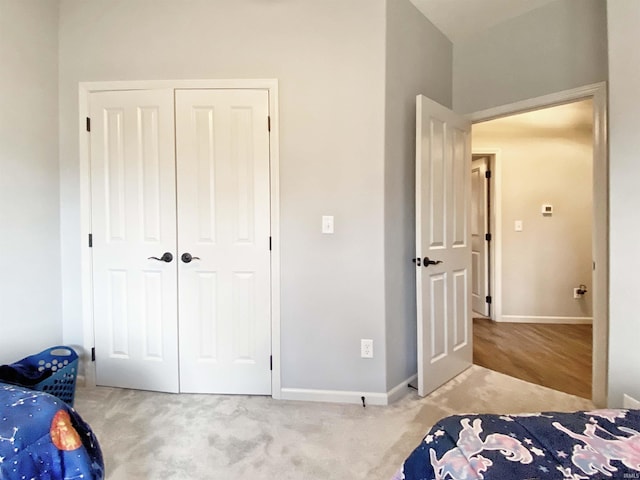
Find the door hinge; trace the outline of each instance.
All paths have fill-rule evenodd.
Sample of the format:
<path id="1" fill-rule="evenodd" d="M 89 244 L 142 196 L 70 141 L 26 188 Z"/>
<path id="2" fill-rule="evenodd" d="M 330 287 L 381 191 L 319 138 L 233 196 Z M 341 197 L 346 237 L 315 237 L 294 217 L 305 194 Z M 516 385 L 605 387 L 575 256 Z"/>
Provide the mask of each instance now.
<path id="1" fill-rule="evenodd" d="M 96 358 L 95 355 L 95 347 L 92 347 L 91 350 L 91 361 L 94 362 L 95 362 Z"/>
<path id="2" fill-rule="evenodd" d="M 273 369 L 273 358 L 274 357 L 270 356 L 270 371 L 274 370 Z"/>
<path id="3" fill-rule="evenodd" d="M 485 173 L 485 178 L 490 179 L 492 176 L 492 172 L 489 170 L 488 169 Z"/>
<path id="4" fill-rule="evenodd" d="M 268 130 L 270 133 L 271 129 L 271 123 L 270 116 L 268 116 Z"/>
<path id="5" fill-rule="evenodd" d="M 90 117 L 86 117 L 86 131 L 89 132 L 91 131 L 91 128 Z"/>
<path id="6" fill-rule="evenodd" d="M 492 234 L 490 233 L 486 233 L 485 236 L 485 240 L 487 241 L 491 241 L 492 239 Z"/>
<path id="7" fill-rule="evenodd" d="M 88 233 L 88 244 L 89 248 L 92 248 L 93 241 L 91 232 L 89 235 Z"/>
<path id="8" fill-rule="evenodd" d="M 594 272 L 596 269 L 596 263 L 594 260 L 592 263 L 593 267 Z"/>
<path id="9" fill-rule="evenodd" d="M 492 302 L 492 297 L 490 296 L 486 296 L 485 299 L 487 304 L 491 304 Z"/>

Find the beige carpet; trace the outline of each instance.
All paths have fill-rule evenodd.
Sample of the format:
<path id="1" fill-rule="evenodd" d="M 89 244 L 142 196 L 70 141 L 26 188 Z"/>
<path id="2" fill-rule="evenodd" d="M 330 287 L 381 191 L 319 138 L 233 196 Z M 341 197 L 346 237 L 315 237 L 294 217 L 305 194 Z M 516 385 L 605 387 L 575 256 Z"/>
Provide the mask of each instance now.
<path id="1" fill-rule="evenodd" d="M 403 399 L 387 407 L 344 405 L 303 402 L 279 401 L 266 397 L 164 394 L 108 388 L 77 388 L 76 408 L 95 430 L 104 452 L 108 480 L 130 479 L 143 480 L 174 479 L 183 480 L 287 480 L 389 479 L 404 459 L 418 443 L 427 429 L 441 417 L 456 413 L 508 413 L 550 411 L 569 411 L 594 408 L 589 401 L 522 381 L 477 366 L 473 367 L 429 396 L 421 399 L 412 389 Z"/>

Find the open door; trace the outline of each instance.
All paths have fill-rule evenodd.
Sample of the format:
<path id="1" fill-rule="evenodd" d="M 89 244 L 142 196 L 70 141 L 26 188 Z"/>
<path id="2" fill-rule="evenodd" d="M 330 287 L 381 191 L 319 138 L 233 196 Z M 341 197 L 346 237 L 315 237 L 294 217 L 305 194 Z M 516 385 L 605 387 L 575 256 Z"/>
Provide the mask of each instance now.
<path id="1" fill-rule="evenodd" d="M 425 396 L 472 365 L 471 268 L 471 231 L 470 226 L 471 184 L 471 126 L 470 121 L 420 94 L 417 99 L 416 174 L 416 256 L 418 363 L 418 393 Z"/>
<path id="2" fill-rule="evenodd" d="M 472 287 L 471 292 L 473 313 L 486 317 L 490 317 L 489 268 L 489 246 L 490 236 L 488 203 L 489 205 L 489 182 L 490 178 L 489 157 L 488 156 L 473 157 L 472 163 L 471 180 L 472 203 L 471 208 L 471 234 L 472 256 Z"/>

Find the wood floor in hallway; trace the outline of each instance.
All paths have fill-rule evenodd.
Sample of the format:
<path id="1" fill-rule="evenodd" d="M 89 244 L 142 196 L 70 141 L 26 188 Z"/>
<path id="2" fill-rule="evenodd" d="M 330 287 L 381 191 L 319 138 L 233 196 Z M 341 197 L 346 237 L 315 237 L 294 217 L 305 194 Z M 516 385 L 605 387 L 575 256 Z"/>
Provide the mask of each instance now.
<path id="1" fill-rule="evenodd" d="M 475 318 L 474 323 L 474 348 L 473 358 L 475 364 L 533 383 L 585 398 L 591 398 L 592 364 L 592 325 L 567 325 L 498 323 L 485 319 Z"/>

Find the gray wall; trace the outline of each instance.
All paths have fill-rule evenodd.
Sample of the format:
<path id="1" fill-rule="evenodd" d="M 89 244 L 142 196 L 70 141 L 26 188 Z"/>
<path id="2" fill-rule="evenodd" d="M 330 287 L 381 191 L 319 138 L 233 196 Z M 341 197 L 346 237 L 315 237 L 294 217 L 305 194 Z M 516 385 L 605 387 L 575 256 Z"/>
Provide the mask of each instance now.
<path id="1" fill-rule="evenodd" d="M 384 31 L 385 3 L 381 0 L 289 0 L 268 2 L 255 0 L 122 0 L 104 1 L 61 0 L 60 15 L 60 121 L 62 248 L 64 295 L 64 334 L 66 342 L 82 344 L 79 249 L 80 241 L 79 218 L 78 87 L 79 81 L 132 80 L 188 78 L 277 78 L 280 82 L 281 279 L 282 387 L 385 392 L 384 219 Z M 360 359 L 360 338 L 373 338 L 375 359 Z M 321 235 L 321 215 L 335 215 L 336 234 Z"/>
<path id="2" fill-rule="evenodd" d="M 500 24 L 455 45 L 454 50 L 454 110 L 463 113 L 470 113 L 513 102 L 607 80 L 607 52 L 606 7 L 605 0 L 557 0 L 552 3 Z"/>
<path id="3" fill-rule="evenodd" d="M 640 319 L 637 306 L 638 290 L 637 273 L 640 262 L 640 224 L 638 219 L 640 164 L 638 153 L 640 149 L 640 92 L 637 87 L 640 83 L 640 51 L 637 47 L 640 43 L 640 3 L 635 0 L 608 1 L 609 49 L 609 120 L 610 172 L 610 335 L 609 356 L 609 405 L 615 407 L 621 406 L 624 392 L 640 401 Z"/>
<path id="4" fill-rule="evenodd" d="M 387 389 L 392 388 L 415 373 L 417 369 L 416 332 L 415 267 L 411 260 L 415 255 L 415 142 L 416 94 L 423 94 L 450 108 L 452 101 L 452 46 L 450 41 L 438 30 L 407 0 L 387 0 L 386 56 L 385 151 L 385 270 L 387 349 Z"/>
<path id="5" fill-rule="evenodd" d="M 554 114 L 543 113 L 540 121 L 527 123 L 523 117 L 531 119 L 542 112 L 533 112 L 473 125 L 473 151 L 482 152 L 484 148 L 499 148 L 500 175 L 501 179 L 500 196 L 496 201 L 501 203 L 502 221 L 500 227 L 501 234 L 502 272 L 501 317 L 495 320 L 508 320 L 509 315 L 534 321 L 553 321 L 552 317 L 571 317 L 588 318 L 592 316 L 592 294 L 588 293 L 582 299 L 573 299 L 573 288 L 583 284 L 592 292 L 592 170 L 593 158 L 591 122 L 571 128 L 544 122 Z M 540 209 L 543 204 L 553 204 L 554 215 L 543 216 Z M 523 231 L 517 233 L 514 229 L 514 220 L 523 220 Z M 591 115 L 591 101 L 580 102 L 588 106 L 586 114 Z M 570 109 L 574 106 L 561 106 L 550 110 Z M 556 116 L 568 116 L 557 112 Z"/>
<path id="6" fill-rule="evenodd" d="M 61 341 L 60 263 L 58 165 L 58 135 L 57 66 L 58 6 L 56 1 L 24 0 L 0 0 L 0 63 L 2 71 L 0 78 L 0 120 L 0 220 L 3 226 L 0 246 L 0 364 L 17 360 Z"/>

